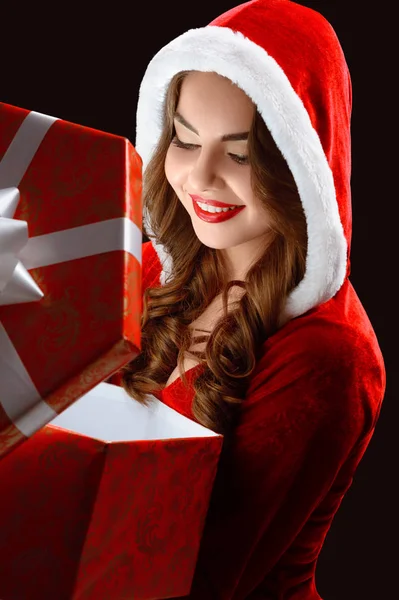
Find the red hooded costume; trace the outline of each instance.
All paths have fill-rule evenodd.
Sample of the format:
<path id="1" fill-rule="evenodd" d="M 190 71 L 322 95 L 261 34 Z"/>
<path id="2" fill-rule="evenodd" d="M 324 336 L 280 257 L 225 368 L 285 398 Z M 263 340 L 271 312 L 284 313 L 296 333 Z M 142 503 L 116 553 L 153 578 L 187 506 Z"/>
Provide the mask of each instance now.
<path id="1" fill-rule="evenodd" d="M 145 169 L 161 133 L 162 102 L 169 80 L 180 70 L 215 71 L 227 77 L 244 90 L 255 103 L 293 173 L 304 208 L 308 230 L 308 251 L 305 277 L 286 300 L 284 326 L 264 342 L 262 355 L 254 372 L 228 452 L 222 457 L 204 530 L 190 600 L 320 600 L 315 583 L 316 562 L 329 527 L 374 432 L 385 390 L 384 362 L 372 325 L 350 281 L 351 204 L 350 189 L 351 159 L 350 146 L 351 84 L 345 57 L 332 27 L 319 13 L 287 0 L 253 0 L 229 10 L 205 27 L 190 30 L 168 44 L 151 60 L 143 79 L 138 103 L 136 147 Z M 172 268 L 171 258 L 153 236 L 150 215 L 144 213 L 144 224 L 151 241 L 143 245 L 143 288 L 162 285 Z M 193 392 L 178 379 L 157 396 L 165 403 L 194 420 L 191 410 Z M 187 372 L 190 385 L 199 370 L 195 367 Z"/>

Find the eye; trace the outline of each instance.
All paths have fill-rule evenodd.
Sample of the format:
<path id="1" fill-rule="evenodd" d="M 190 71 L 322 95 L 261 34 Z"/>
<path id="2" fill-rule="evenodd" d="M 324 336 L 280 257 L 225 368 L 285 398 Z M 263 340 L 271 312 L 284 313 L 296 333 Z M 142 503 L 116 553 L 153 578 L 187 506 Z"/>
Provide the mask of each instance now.
<path id="1" fill-rule="evenodd" d="M 175 135 L 171 143 L 177 147 L 182 149 L 189 150 L 194 150 L 200 147 L 199 145 L 191 144 L 182 142 L 179 138 Z M 233 160 L 239 164 L 244 165 L 249 164 L 249 157 L 246 155 L 241 155 L 230 153 L 228 153 L 232 160 Z"/>
<path id="2" fill-rule="evenodd" d="M 190 150 L 198 148 L 200 146 L 192 144 L 184 143 L 175 136 L 172 140 L 172 144 L 179 148 Z"/>
<path id="3" fill-rule="evenodd" d="M 246 155 L 241 155 L 229 153 L 229 156 L 236 162 L 243 165 L 249 164 L 249 157 Z"/>

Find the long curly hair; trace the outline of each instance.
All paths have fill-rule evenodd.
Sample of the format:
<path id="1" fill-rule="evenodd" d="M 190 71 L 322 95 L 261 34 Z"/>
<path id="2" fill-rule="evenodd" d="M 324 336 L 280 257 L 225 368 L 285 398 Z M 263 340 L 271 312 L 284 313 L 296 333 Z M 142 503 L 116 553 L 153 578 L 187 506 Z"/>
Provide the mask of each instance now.
<path id="1" fill-rule="evenodd" d="M 184 386 L 189 385 L 183 369 L 184 356 L 193 343 L 207 342 L 203 352 L 190 351 L 204 367 L 194 382 L 193 415 L 199 423 L 216 432 L 225 435 L 233 428 L 239 413 L 239 406 L 245 399 L 251 375 L 260 356 L 263 343 L 282 326 L 279 319 L 287 295 L 304 277 L 307 248 L 307 231 L 305 215 L 295 182 L 286 162 L 259 113 L 255 109 L 248 140 L 248 149 L 252 189 L 263 204 L 269 218 L 271 230 L 262 255 L 250 268 L 244 281 L 228 281 L 219 252 L 202 244 L 195 234 L 190 217 L 166 179 L 164 167 L 166 153 L 175 134 L 173 119 L 182 83 L 188 72 L 179 72 L 171 81 L 164 102 L 163 131 L 156 149 L 143 175 L 143 206 L 149 210 L 154 236 L 150 236 L 144 229 L 144 236 L 153 237 L 166 248 L 173 261 L 173 271 L 163 286 L 144 290 L 141 326 L 142 334 L 141 353 L 122 370 L 122 385 L 129 395 L 141 403 L 148 405 L 147 395 L 163 389 L 173 369 L 178 363 Z M 199 317 L 215 297 L 221 295 L 225 315 L 219 319 L 210 335 L 194 336 L 189 324 Z M 243 289 L 240 299 L 227 308 L 229 289 L 237 285 Z"/>

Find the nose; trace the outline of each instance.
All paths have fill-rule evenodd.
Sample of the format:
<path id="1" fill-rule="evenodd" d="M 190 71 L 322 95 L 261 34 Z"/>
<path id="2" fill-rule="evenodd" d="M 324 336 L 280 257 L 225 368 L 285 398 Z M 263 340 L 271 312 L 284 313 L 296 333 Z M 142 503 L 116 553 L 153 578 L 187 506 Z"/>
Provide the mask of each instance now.
<path id="1" fill-rule="evenodd" d="M 221 189 L 223 182 L 222 175 L 219 168 L 218 160 L 214 153 L 206 151 L 202 147 L 201 150 L 197 155 L 194 160 L 188 175 L 188 185 L 191 190 L 196 191 L 202 191 L 210 189 Z"/>

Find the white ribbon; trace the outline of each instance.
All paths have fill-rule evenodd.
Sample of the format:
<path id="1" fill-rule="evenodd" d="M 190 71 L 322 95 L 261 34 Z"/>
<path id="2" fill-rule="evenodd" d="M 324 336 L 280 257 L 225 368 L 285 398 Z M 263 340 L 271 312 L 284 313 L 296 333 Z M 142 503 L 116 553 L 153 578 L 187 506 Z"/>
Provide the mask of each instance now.
<path id="1" fill-rule="evenodd" d="M 28 227 L 26 221 L 13 219 L 14 214 L 19 200 L 19 192 L 17 187 L 0 189 L 0 306 L 3 305 L 27 302 L 39 300 L 43 297 L 43 293 L 29 274 L 21 261 L 19 260 L 18 255 L 26 245 L 28 241 Z"/>
<path id="2" fill-rule="evenodd" d="M 25 118 L 0 162 L 0 305 L 41 300 L 43 293 L 26 270 L 18 255 L 28 240 L 28 227 L 26 221 L 14 220 L 13 218 L 19 199 L 18 187 L 44 137 L 51 126 L 58 119 L 32 111 Z"/>
<path id="3" fill-rule="evenodd" d="M 15 299 L 22 288 L 25 296 L 30 295 L 31 300 L 36 295 L 44 296 L 26 270 L 42 267 L 76 259 L 119 250 L 124 251 L 134 256 L 141 265 L 142 232 L 133 222 L 126 218 L 119 218 L 34 237 L 27 239 L 27 226 L 25 222 L 12 219 L 19 197 L 16 188 L 23 176 L 49 127 L 56 119 L 32 111 L 26 117 L 0 164 L 0 187 L 12 189 L 4 189 L 2 200 L 4 207 L 2 217 L 6 221 L 4 239 L 0 228 L 0 258 L 6 257 L 3 277 L 0 270 L 0 299 L 3 285 L 3 295 L 8 294 Z M 0 324 L 0 401 L 5 411 L 14 424 L 24 435 L 29 436 L 57 416 L 51 407 L 43 400 L 23 364 L 4 327 Z M 2 238 L 6 250 L 2 252 Z M 25 277 L 21 284 L 22 272 Z M 13 268 L 12 260 L 17 261 Z M 12 245 L 7 246 L 7 239 Z"/>

